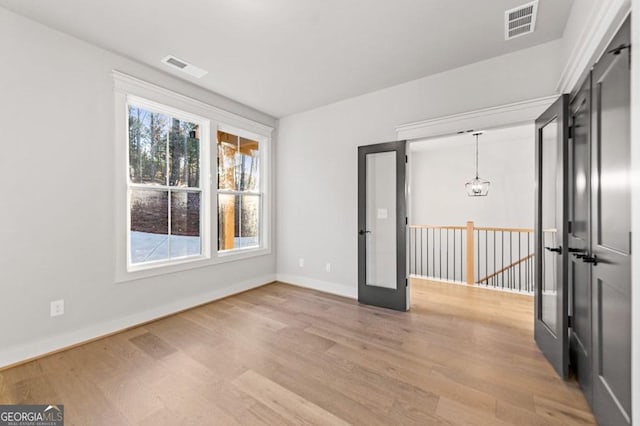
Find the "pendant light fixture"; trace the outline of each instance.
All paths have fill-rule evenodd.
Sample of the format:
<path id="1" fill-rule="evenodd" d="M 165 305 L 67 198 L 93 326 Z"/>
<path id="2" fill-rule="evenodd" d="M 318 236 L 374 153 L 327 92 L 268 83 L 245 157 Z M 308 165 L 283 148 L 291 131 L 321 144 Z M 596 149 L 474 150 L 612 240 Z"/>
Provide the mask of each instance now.
<path id="1" fill-rule="evenodd" d="M 472 134 L 476 139 L 475 143 L 476 149 L 476 154 L 475 158 L 476 162 L 476 169 L 475 178 L 465 184 L 465 188 L 468 196 L 472 197 L 487 196 L 489 191 L 490 181 L 480 178 L 478 172 L 478 140 L 480 135 L 482 135 L 482 132 L 476 132 Z"/>

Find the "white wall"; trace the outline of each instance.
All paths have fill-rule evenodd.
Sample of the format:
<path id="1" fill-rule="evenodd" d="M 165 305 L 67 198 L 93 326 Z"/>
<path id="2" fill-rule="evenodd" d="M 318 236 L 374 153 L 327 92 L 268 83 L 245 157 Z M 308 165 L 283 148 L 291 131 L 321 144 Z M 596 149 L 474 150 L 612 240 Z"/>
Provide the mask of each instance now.
<path id="1" fill-rule="evenodd" d="M 352 296 L 356 294 L 357 280 L 357 146 L 395 140 L 394 126 L 419 120 L 552 95 L 559 75 L 560 59 L 560 40 L 506 55 L 337 103 L 282 119 L 279 124 L 277 185 L 278 185 L 277 218 L 278 275 L 280 279 Z M 305 268 L 298 267 L 298 258 L 305 258 Z M 325 261 L 332 264 L 331 273 L 324 270 Z"/>
<path id="2" fill-rule="evenodd" d="M 485 197 L 468 197 L 465 191 L 464 184 L 474 177 L 475 147 L 471 135 L 463 135 L 470 140 L 464 145 L 453 143 L 449 145 L 441 144 L 433 148 L 428 148 L 429 144 L 438 143 L 438 140 L 414 143 L 410 168 L 411 182 L 411 207 L 410 220 L 412 224 L 427 225 L 455 225 L 463 226 L 469 220 L 474 221 L 477 226 L 533 228 L 534 214 L 534 160 L 535 146 L 533 125 L 522 127 L 518 139 L 505 140 L 492 137 L 499 131 L 488 131 L 479 138 L 480 154 L 479 168 L 481 177 L 491 182 L 489 195 Z"/>
<path id="3" fill-rule="evenodd" d="M 275 254 L 262 257 L 122 284 L 114 284 L 114 236 L 122 230 L 114 229 L 114 100 L 112 70 L 116 69 L 271 126 L 276 124 L 272 118 L 190 84 L 50 29 L 0 8 L 0 127 L 1 131 L 0 178 L 3 187 L 0 211 L 0 366 L 183 308 L 272 280 L 275 276 Z M 65 298 L 65 316 L 49 318 L 49 302 Z"/>

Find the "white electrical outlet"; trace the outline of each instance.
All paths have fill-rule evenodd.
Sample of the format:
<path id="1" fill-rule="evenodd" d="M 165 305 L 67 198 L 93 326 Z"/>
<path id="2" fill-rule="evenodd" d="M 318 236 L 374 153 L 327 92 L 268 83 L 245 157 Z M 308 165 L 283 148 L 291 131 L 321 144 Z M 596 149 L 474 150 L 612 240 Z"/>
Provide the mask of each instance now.
<path id="1" fill-rule="evenodd" d="M 331 272 L 331 265 L 328 261 L 325 265 L 325 268 L 326 272 Z"/>
<path id="2" fill-rule="evenodd" d="M 299 267 L 302 267 L 300 268 L 304 267 L 304 260 L 305 259 L 301 258 L 299 260 Z"/>
<path id="3" fill-rule="evenodd" d="M 50 316 L 52 317 L 59 316 L 64 314 L 64 300 L 62 299 L 63 300 L 52 301 L 50 305 Z"/>

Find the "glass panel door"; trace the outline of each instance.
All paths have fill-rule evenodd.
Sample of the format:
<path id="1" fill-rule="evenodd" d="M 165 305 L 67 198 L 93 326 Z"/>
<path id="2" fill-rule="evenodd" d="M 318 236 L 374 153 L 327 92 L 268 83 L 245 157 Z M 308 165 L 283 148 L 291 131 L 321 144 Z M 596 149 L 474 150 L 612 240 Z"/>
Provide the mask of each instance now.
<path id="1" fill-rule="evenodd" d="M 404 311 L 407 310 L 406 219 L 406 141 L 401 141 L 358 147 L 358 299 L 361 303 Z"/>
<path id="2" fill-rule="evenodd" d="M 536 120 L 536 216 L 535 223 L 536 257 L 535 316 L 534 329 L 535 339 L 539 347 L 559 374 L 565 379 L 568 375 L 569 350 L 568 339 L 568 282 L 567 247 L 568 238 L 564 224 L 568 223 L 568 139 L 569 99 L 568 95 L 563 95 Z"/>

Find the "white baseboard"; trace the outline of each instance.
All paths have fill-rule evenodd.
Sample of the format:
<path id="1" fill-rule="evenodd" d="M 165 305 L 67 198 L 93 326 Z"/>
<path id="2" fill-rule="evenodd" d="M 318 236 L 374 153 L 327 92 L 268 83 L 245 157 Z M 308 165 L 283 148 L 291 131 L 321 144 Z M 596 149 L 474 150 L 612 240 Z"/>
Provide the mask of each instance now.
<path id="1" fill-rule="evenodd" d="M 285 274 L 277 274 L 277 280 L 284 283 L 328 293 L 354 299 L 357 299 L 358 290 L 357 287 L 353 287 L 342 284 L 313 279 L 305 277 Z"/>
<path id="2" fill-rule="evenodd" d="M 183 299 L 155 308 L 120 318 L 89 326 L 76 330 L 0 350 L 0 369 L 29 360 L 101 337 L 181 311 L 268 284 L 276 280 L 276 276 L 269 274 L 221 288 L 213 290 L 203 294 Z"/>

